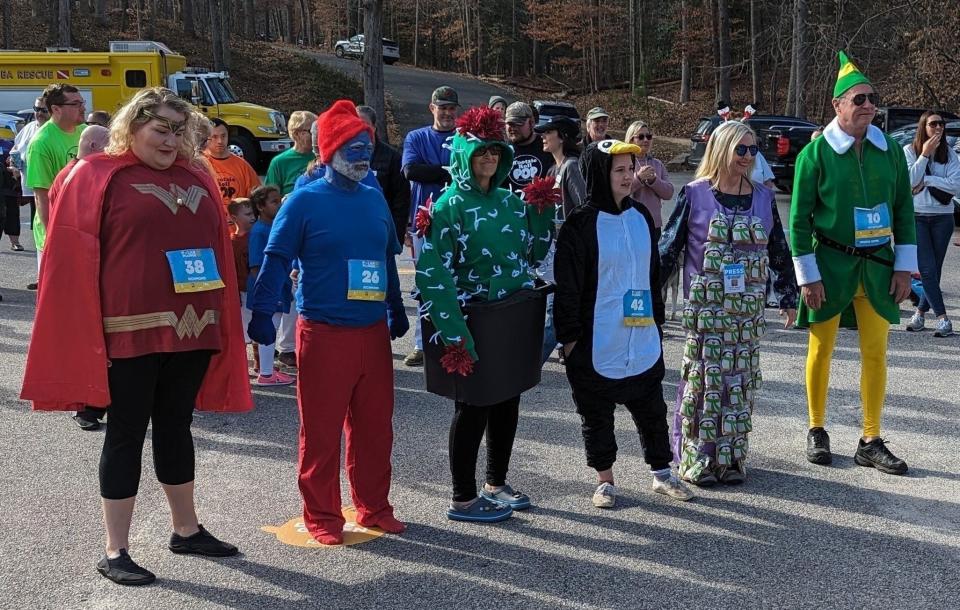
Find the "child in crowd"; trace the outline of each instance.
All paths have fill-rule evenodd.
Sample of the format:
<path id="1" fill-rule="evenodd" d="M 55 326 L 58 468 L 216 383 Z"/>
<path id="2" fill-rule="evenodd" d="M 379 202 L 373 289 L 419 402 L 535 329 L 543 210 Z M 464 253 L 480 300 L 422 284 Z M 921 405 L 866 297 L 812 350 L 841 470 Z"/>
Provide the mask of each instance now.
<path id="1" fill-rule="evenodd" d="M 258 219 L 251 229 L 248 238 L 248 263 L 249 273 L 246 280 L 247 291 L 251 293 L 264 257 L 264 253 L 270 233 L 273 221 L 282 203 L 280 189 L 273 185 L 258 186 L 251 192 L 249 200 Z M 280 386 L 293 384 L 295 378 L 280 371 L 274 371 L 274 344 L 258 346 L 259 362 L 259 373 L 253 384 L 259 386 Z M 279 327 L 282 312 L 289 312 L 292 299 L 292 285 L 288 278 L 273 317 L 274 325 Z M 250 316 L 250 311 L 246 310 L 245 315 Z"/>
<path id="2" fill-rule="evenodd" d="M 247 286 L 247 280 L 249 273 L 249 233 L 256 221 L 254 209 L 248 198 L 236 198 L 227 207 L 230 224 L 234 227 L 236 232 L 231 234 L 231 238 L 234 256 L 234 260 L 240 292 L 241 314 L 244 327 L 245 341 L 249 345 L 250 340 L 246 333 L 246 327 L 250 320 L 251 312 L 246 306 Z"/>

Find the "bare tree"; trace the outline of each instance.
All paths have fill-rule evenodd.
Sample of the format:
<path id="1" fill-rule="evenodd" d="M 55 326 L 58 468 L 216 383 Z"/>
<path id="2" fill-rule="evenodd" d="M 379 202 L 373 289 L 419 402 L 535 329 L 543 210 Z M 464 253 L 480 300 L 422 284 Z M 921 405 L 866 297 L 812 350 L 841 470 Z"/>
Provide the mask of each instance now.
<path id="1" fill-rule="evenodd" d="M 220 20 L 221 0 L 208 0 L 208 8 L 212 47 L 213 51 L 214 70 L 224 70 L 224 64 L 222 38 L 222 32 Z"/>
<path id="2" fill-rule="evenodd" d="M 732 56 L 731 49 L 731 25 L 728 0 L 717 0 L 717 10 L 719 35 L 718 46 L 720 63 L 718 77 L 718 95 L 720 99 L 732 104 L 730 89 Z"/>
<path id="3" fill-rule="evenodd" d="M 759 33 L 759 13 L 757 5 L 758 0 L 750 0 L 750 63 L 752 87 L 752 101 L 762 105 L 761 77 L 759 61 L 757 53 Z"/>
<path id="4" fill-rule="evenodd" d="M 190 36 L 196 36 L 196 29 L 194 15 L 194 0 L 182 0 L 182 20 L 184 33 Z"/>
<path id="5" fill-rule="evenodd" d="M 383 67 L 382 27 L 384 0 L 362 0 L 364 11 L 364 37 L 363 78 L 364 103 L 375 110 L 377 117 L 376 131 L 386 141 L 388 137 L 385 118 L 385 101 Z"/>
<path id="6" fill-rule="evenodd" d="M 683 46 L 681 53 L 681 74 L 680 103 L 686 103 L 690 101 L 691 76 L 690 63 L 690 57 L 688 48 L 689 44 L 689 31 L 687 19 L 687 0 L 681 0 L 681 38 Z"/>
<path id="7" fill-rule="evenodd" d="M 806 68 L 807 60 L 805 47 L 807 10 L 807 0 L 795 0 L 793 39 L 795 72 L 793 109 L 796 116 L 805 118 L 805 100 Z"/>
<path id="8" fill-rule="evenodd" d="M 106 7 L 107 3 L 106 0 L 95 0 L 94 11 L 95 20 L 97 25 L 103 27 L 107 26 L 109 22 L 107 16 Z M 9 0 L 5 0 L 5 5 L 9 4 Z"/>
<path id="9" fill-rule="evenodd" d="M 2 15 L 3 13 L 3 44 L 5 49 L 12 49 L 12 9 L 10 0 L 3 0 Z"/>

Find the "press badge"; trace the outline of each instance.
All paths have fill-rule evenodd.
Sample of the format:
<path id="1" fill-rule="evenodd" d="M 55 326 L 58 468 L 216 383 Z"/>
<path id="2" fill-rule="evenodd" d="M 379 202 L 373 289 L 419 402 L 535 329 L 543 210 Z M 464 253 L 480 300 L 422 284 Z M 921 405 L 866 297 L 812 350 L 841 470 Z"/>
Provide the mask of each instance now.
<path id="1" fill-rule="evenodd" d="M 171 269 L 175 293 L 186 293 L 206 291 L 223 288 L 224 284 L 218 271 L 216 259 L 212 248 L 204 248 L 200 249 L 188 249 L 165 252 Z"/>
<path id="2" fill-rule="evenodd" d="M 745 292 L 745 266 L 741 263 L 725 264 L 722 267 L 724 287 L 724 294 L 737 294 Z"/>
<path id="3" fill-rule="evenodd" d="M 387 280 L 386 276 L 385 265 L 383 261 L 351 259 L 348 263 L 348 285 L 347 300 L 378 301 L 385 301 Z"/>
<path id="4" fill-rule="evenodd" d="M 650 290 L 628 290 L 625 294 L 623 300 L 623 310 L 624 324 L 629 327 L 636 326 L 648 326 L 654 324 L 651 295 Z"/>
<path id="5" fill-rule="evenodd" d="M 856 248 L 865 248 L 883 245 L 889 242 L 892 235 L 890 213 L 886 201 L 872 208 L 854 208 L 855 244 Z"/>

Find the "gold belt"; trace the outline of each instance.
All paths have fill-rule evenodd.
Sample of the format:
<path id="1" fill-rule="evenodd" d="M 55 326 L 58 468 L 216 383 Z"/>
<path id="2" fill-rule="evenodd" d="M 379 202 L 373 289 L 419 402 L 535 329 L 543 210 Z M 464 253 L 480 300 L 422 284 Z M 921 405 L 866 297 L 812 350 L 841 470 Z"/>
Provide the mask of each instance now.
<path id="1" fill-rule="evenodd" d="M 192 305 L 187 305 L 181 318 L 172 311 L 159 312 L 124 316 L 103 317 L 104 333 L 130 332 L 155 328 L 173 327 L 179 338 L 190 337 L 198 337 L 207 326 L 218 322 L 220 314 L 218 311 L 208 309 L 199 317 Z"/>

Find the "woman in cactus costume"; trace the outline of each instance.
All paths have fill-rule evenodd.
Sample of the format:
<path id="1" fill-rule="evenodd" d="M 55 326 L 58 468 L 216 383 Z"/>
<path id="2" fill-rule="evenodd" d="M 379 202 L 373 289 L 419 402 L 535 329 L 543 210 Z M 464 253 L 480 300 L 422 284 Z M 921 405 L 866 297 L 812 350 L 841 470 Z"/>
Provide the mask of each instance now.
<path id="1" fill-rule="evenodd" d="M 694 181 L 681 189 L 676 207 L 660 239 L 661 278 L 669 278 L 682 252 L 684 259 L 684 293 L 686 300 L 682 324 L 687 332 L 672 433 L 672 448 L 684 480 L 700 486 L 743 483 L 746 478 L 747 435 L 752 429 L 752 413 L 762 381 L 759 344 L 766 327 L 764 312 L 768 267 L 778 272 L 774 287 L 780 298 L 780 313 L 787 328 L 795 321 L 798 292 L 790 253 L 771 190 L 749 180 L 757 150 L 755 133 L 741 122 L 733 121 L 722 124 L 712 135 Z"/>
<path id="2" fill-rule="evenodd" d="M 485 339 L 472 336 L 461 307 L 469 303 L 503 300 L 522 290 L 535 287 L 531 268 L 541 263 L 553 239 L 554 198 L 527 197 L 527 203 L 506 189 L 498 188 L 512 166 L 513 150 L 503 141 L 504 125 L 501 114 L 489 108 L 473 108 L 460 117 L 455 135 L 450 139 L 452 183 L 434 203 L 417 211 L 416 230 L 426 239 L 417 263 L 416 282 L 421 297 L 421 315 L 429 320 L 436 331 L 424 341 L 447 346 L 439 364 L 449 373 L 465 376 L 474 375 L 474 364 L 479 362 L 478 347 Z M 478 405 L 457 400 L 449 438 L 450 465 L 453 478 L 453 498 L 447 517 L 465 521 L 499 521 L 510 517 L 513 511 L 530 507 L 529 497 L 512 489 L 505 481 L 518 419 L 520 393 L 496 404 Z M 487 482 L 477 496 L 475 470 L 479 444 L 487 431 Z M 539 354 L 542 335 L 533 353 Z M 552 180 L 545 190 L 552 193 Z M 486 354 L 495 360 L 500 354 Z"/>

